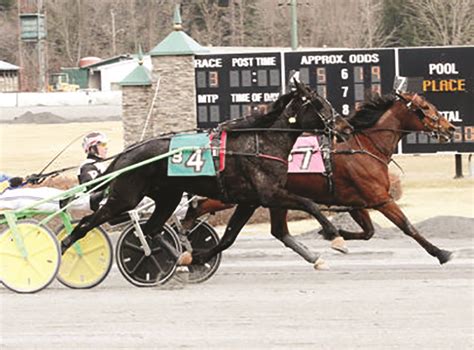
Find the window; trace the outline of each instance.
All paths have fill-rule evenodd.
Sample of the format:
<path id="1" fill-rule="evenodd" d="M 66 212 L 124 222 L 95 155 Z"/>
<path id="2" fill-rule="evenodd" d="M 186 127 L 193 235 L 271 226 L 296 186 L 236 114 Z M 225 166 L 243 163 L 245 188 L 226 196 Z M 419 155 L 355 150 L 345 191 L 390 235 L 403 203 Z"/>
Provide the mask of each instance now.
<path id="1" fill-rule="evenodd" d="M 198 122 L 207 122 L 208 118 L 207 113 L 207 106 L 203 105 L 199 105 L 201 106 L 198 106 Z"/>
<path id="2" fill-rule="evenodd" d="M 381 73 L 380 66 L 372 66 L 371 69 L 371 80 L 373 83 L 376 82 L 381 82 Z"/>
<path id="3" fill-rule="evenodd" d="M 317 93 L 321 96 L 325 98 L 327 98 L 327 90 L 326 85 L 317 85 Z"/>
<path id="4" fill-rule="evenodd" d="M 362 84 L 354 84 L 354 100 L 357 101 L 363 101 L 364 99 L 364 85 Z"/>
<path id="5" fill-rule="evenodd" d="M 229 75 L 230 81 L 230 87 L 238 87 L 240 86 L 239 77 L 239 72 L 234 70 L 231 70 Z"/>
<path id="6" fill-rule="evenodd" d="M 241 112 L 240 105 L 231 105 L 230 108 L 230 118 L 232 119 L 239 118 L 241 116 Z"/>
<path id="7" fill-rule="evenodd" d="M 316 81 L 317 85 L 316 86 L 316 90 L 318 94 L 325 98 L 327 97 L 327 88 L 326 84 L 327 80 L 326 72 L 326 68 L 322 67 L 317 67 L 315 71 Z"/>
<path id="8" fill-rule="evenodd" d="M 300 80 L 300 81 L 306 84 L 309 84 L 309 69 L 307 68 L 302 68 L 299 70 L 300 76 L 299 74 Z M 289 78 L 291 79 L 291 75 Z M 291 83 L 290 81 L 289 83 Z"/>
<path id="9" fill-rule="evenodd" d="M 364 81 L 364 68 L 361 66 L 355 66 L 354 69 L 354 82 L 357 83 L 363 83 Z"/>
<path id="10" fill-rule="evenodd" d="M 245 87 L 249 87 L 252 85 L 251 82 L 251 71 L 249 70 L 243 70 L 242 72 L 241 70 L 242 81 L 241 86 Z"/>
<path id="11" fill-rule="evenodd" d="M 250 105 L 242 105 L 241 108 L 242 110 L 241 115 L 244 116 L 248 116 L 252 114 L 252 106 Z"/>
<path id="12" fill-rule="evenodd" d="M 257 78 L 258 86 L 268 86 L 267 70 L 258 70 L 257 74 Z"/>
<path id="13" fill-rule="evenodd" d="M 428 136 L 425 134 L 418 134 L 418 143 L 423 144 L 429 143 L 428 142 Z"/>
<path id="14" fill-rule="evenodd" d="M 276 69 L 273 69 L 269 71 L 270 75 L 270 86 L 280 86 L 280 71 Z"/>
<path id="15" fill-rule="evenodd" d="M 406 136 L 406 140 L 408 144 L 416 144 L 416 135 L 415 133 L 411 133 Z"/>
<path id="16" fill-rule="evenodd" d="M 317 84 L 325 84 L 326 82 L 326 68 L 322 67 L 318 67 L 317 69 L 316 67 L 316 80 Z"/>
<path id="17" fill-rule="evenodd" d="M 210 71 L 209 74 L 209 87 L 219 87 L 219 76 L 217 71 Z"/>
<path id="18" fill-rule="evenodd" d="M 217 105 L 211 105 L 210 108 L 210 122 L 218 122 L 220 121 L 220 117 L 219 106 Z"/>
<path id="19" fill-rule="evenodd" d="M 202 71 L 198 71 L 196 75 L 197 84 L 197 88 L 205 88 L 206 86 L 206 72 Z"/>
<path id="20" fill-rule="evenodd" d="M 371 87 L 371 91 L 373 94 L 377 94 L 381 95 L 382 94 L 381 89 L 381 85 L 379 84 L 372 84 Z"/>

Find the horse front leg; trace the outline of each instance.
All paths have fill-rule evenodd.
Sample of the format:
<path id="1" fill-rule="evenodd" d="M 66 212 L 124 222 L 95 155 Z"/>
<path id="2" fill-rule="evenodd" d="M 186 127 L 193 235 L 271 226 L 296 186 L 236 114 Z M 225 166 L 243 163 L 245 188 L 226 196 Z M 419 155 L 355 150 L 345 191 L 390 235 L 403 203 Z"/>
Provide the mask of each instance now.
<path id="1" fill-rule="evenodd" d="M 310 214 L 321 224 L 323 235 L 326 240 L 331 240 L 331 247 L 334 249 L 344 253 L 348 253 L 348 250 L 344 240 L 340 235 L 336 227 L 323 215 L 318 206 L 318 205 L 311 200 L 307 198 L 290 193 L 284 189 L 275 189 L 273 193 L 267 194 L 261 198 L 262 204 L 263 206 L 271 208 L 281 208 L 304 211 Z"/>
<path id="2" fill-rule="evenodd" d="M 319 254 L 315 253 L 310 250 L 303 244 L 294 238 L 289 232 L 287 222 L 287 210 L 278 208 L 270 208 L 271 226 L 271 234 L 276 238 L 282 242 L 285 246 L 290 248 L 304 259 L 313 265 L 315 269 L 326 269 L 328 265 L 325 265 L 323 260 Z"/>
<path id="3" fill-rule="evenodd" d="M 394 201 L 391 201 L 377 209 L 383 214 L 406 234 L 416 240 L 430 255 L 436 257 L 442 265 L 452 259 L 452 253 L 446 250 L 443 250 L 435 246 L 422 236 L 410 222 L 407 218 L 403 213 L 399 207 Z"/>
<path id="4" fill-rule="evenodd" d="M 207 251 L 200 251 L 202 252 L 194 251 L 192 254 L 188 252 L 183 253 L 178 262 L 179 264 L 184 265 L 196 264 L 198 265 L 203 264 L 222 251 L 230 247 L 234 242 L 243 227 L 250 218 L 256 209 L 256 206 L 238 205 L 229 221 L 224 234 L 218 245 Z"/>
<path id="5" fill-rule="evenodd" d="M 349 240 L 369 240 L 374 235 L 375 231 L 370 215 L 367 209 L 356 209 L 348 212 L 354 220 L 363 230 L 362 232 L 355 232 L 342 229 L 339 229 L 339 233 L 344 239 Z"/>

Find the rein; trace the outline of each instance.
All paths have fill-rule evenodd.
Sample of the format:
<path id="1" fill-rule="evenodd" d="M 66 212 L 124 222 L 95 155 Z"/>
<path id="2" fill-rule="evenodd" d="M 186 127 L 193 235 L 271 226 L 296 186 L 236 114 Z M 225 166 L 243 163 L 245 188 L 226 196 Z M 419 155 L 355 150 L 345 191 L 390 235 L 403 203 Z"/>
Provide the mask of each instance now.
<path id="1" fill-rule="evenodd" d="M 226 155 L 233 156 L 241 156 L 254 157 L 267 159 L 275 161 L 278 161 L 286 165 L 288 165 L 288 161 L 283 159 L 282 158 L 270 155 L 257 152 L 253 153 L 237 152 L 224 150 L 226 154 Z"/>
<path id="2" fill-rule="evenodd" d="M 69 147 L 76 141 L 84 136 L 81 135 L 72 141 L 57 154 L 38 174 L 34 173 L 26 176 L 25 183 L 40 184 L 45 181 L 49 177 L 53 177 L 57 176 L 62 173 L 77 168 L 77 166 L 72 166 L 52 171 L 48 173 L 43 173 L 46 168 L 51 164 Z M 115 159 L 117 157 L 123 154 L 125 154 L 141 146 L 147 142 L 151 140 L 156 140 L 165 139 L 177 134 L 179 134 L 175 132 L 170 132 L 159 135 L 161 136 L 145 140 L 139 142 L 122 151 L 104 159 L 95 161 L 89 164 L 100 163 Z M 190 129 L 188 130 L 180 131 L 180 133 L 185 133 L 193 131 L 203 131 L 200 129 Z"/>
<path id="3" fill-rule="evenodd" d="M 240 129 L 233 129 L 227 130 L 226 129 L 227 133 L 242 132 L 263 132 L 261 131 L 270 132 L 294 132 L 301 133 L 306 132 L 318 134 L 322 134 L 325 133 L 326 129 L 303 129 L 271 128 L 244 128 Z"/>

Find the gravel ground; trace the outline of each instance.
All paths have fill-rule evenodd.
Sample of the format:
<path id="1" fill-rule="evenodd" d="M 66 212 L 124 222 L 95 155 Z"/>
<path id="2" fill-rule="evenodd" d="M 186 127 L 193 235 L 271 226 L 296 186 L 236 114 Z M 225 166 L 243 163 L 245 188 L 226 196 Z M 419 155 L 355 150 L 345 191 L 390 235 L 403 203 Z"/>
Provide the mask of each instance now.
<path id="1" fill-rule="evenodd" d="M 327 271 L 317 271 L 266 233 L 253 231 L 251 226 L 224 255 L 222 263 L 214 278 L 197 286 L 172 281 L 162 287 L 146 289 L 134 287 L 126 282 L 115 266 L 103 284 L 91 290 L 71 290 L 55 282 L 45 290 L 33 295 L 20 295 L 0 288 L 1 310 L 1 348 L 119 349 L 123 348 L 192 349 L 472 349 L 474 345 L 473 333 L 474 251 L 471 229 L 474 219 L 455 217 L 435 217 L 418 224 L 435 245 L 455 252 L 455 259 L 442 267 L 412 240 L 401 233 L 379 228 L 376 237 L 369 241 L 349 241 L 350 254 L 342 255 L 330 250 L 327 243 L 310 231 L 298 237 L 308 246 L 323 253 L 331 269 Z"/>

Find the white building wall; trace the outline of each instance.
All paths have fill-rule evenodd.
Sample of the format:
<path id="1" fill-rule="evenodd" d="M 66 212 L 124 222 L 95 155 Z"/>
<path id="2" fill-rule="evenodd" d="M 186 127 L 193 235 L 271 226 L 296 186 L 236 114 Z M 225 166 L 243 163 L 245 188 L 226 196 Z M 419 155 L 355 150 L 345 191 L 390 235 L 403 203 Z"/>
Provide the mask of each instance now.
<path id="1" fill-rule="evenodd" d="M 110 64 L 99 67 L 98 69 L 101 73 L 101 91 L 108 91 L 117 90 L 118 84 L 138 66 L 138 59 L 131 59 Z M 144 66 L 151 71 L 152 69 L 152 65 L 150 56 L 144 56 Z"/>

